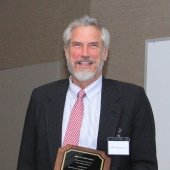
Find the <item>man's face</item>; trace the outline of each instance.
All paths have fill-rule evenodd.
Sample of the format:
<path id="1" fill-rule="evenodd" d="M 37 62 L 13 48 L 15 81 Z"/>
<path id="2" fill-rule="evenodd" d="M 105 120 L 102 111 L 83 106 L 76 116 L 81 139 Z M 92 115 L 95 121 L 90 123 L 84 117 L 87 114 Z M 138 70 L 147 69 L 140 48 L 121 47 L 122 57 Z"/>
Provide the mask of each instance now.
<path id="1" fill-rule="evenodd" d="M 93 26 L 81 26 L 74 28 L 71 35 L 71 39 L 69 44 L 67 48 L 65 48 L 65 53 L 67 61 L 68 68 L 73 77 L 74 78 L 75 78 L 79 81 L 84 81 L 96 79 L 101 75 L 104 62 L 107 58 L 107 56 L 108 50 L 107 50 L 103 47 L 103 43 L 101 37 L 101 33 L 98 29 Z"/>

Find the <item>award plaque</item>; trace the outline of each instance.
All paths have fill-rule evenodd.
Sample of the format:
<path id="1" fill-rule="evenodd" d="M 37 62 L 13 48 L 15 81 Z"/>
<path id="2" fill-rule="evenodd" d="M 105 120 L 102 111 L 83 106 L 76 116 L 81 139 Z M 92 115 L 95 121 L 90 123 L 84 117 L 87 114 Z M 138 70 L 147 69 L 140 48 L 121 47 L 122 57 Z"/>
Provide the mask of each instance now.
<path id="1" fill-rule="evenodd" d="M 65 147 L 59 148 L 57 155 L 54 170 L 110 170 L 110 167 L 111 159 L 102 151 L 86 148 L 72 145 L 71 145 L 66 145 Z"/>

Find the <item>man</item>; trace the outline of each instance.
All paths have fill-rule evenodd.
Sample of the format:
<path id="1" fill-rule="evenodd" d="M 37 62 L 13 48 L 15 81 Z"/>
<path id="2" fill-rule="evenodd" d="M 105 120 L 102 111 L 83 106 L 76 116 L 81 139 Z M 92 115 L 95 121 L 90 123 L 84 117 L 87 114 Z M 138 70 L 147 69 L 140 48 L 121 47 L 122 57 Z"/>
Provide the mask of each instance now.
<path id="1" fill-rule="evenodd" d="M 156 146 L 155 141 L 155 128 L 152 110 L 143 88 L 134 85 L 113 80 L 105 79 L 102 75 L 102 70 L 104 63 L 107 59 L 109 47 L 109 41 L 110 37 L 109 33 L 96 19 L 85 16 L 71 23 L 66 29 L 63 36 L 65 45 L 64 49 L 68 67 L 71 75 L 68 79 L 58 81 L 39 87 L 33 91 L 26 117 L 19 157 L 18 164 L 18 170 L 53 170 L 58 148 L 63 146 L 68 143 L 75 144 L 73 139 L 76 135 L 67 136 L 67 131 L 70 130 L 69 126 L 72 109 L 77 99 L 77 93 L 82 90 L 84 94 L 82 101 L 83 105 L 79 110 L 83 111 L 82 123 L 78 120 L 73 127 L 76 127 L 78 123 L 80 128 L 75 128 L 71 133 L 79 133 L 79 137 L 77 143 L 80 146 L 104 151 L 111 158 L 111 170 L 157 170 Z M 119 149 L 116 154 L 108 144 L 109 140 L 119 142 L 119 137 L 129 143 L 129 147 L 125 148 L 130 151 L 124 155 L 119 153 Z M 80 132 L 73 132 L 78 130 Z"/>

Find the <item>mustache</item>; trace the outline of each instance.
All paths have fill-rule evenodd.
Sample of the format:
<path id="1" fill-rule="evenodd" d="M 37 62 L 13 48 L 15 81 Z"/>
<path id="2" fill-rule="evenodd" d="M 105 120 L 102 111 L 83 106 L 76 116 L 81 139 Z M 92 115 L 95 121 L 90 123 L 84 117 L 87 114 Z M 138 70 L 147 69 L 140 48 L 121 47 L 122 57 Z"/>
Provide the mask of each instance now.
<path id="1" fill-rule="evenodd" d="M 93 63 L 95 61 L 93 60 L 92 60 L 90 56 L 81 56 L 81 59 L 76 61 L 75 63 L 85 62 L 89 62 Z"/>
<path id="2" fill-rule="evenodd" d="M 92 57 L 88 55 L 86 56 L 82 56 L 80 57 L 84 60 L 87 60 L 91 58 Z"/>

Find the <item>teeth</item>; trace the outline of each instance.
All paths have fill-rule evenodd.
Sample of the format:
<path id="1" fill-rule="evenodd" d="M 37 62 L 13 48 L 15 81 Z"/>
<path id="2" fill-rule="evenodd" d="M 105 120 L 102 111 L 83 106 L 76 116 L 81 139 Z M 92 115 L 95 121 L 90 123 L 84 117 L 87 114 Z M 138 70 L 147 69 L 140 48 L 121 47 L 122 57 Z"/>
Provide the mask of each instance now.
<path id="1" fill-rule="evenodd" d="M 81 64 L 84 65 L 82 64 L 89 65 L 93 63 L 90 61 L 79 61 L 78 64 Z"/>

